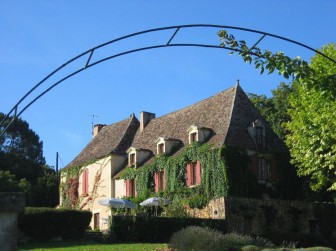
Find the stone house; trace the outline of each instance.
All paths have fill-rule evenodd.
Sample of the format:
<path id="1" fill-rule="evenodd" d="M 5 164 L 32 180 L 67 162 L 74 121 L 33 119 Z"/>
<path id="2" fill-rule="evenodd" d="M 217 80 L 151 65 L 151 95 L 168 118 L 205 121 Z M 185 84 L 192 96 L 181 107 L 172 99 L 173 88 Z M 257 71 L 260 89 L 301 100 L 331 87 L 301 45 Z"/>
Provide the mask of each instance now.
<path id="1" fill-rule="evenodd" d="M 278 181 L 277 164 L 272 153 L 287 151 L 285 146 L 262 117 L 239 85 L 239 84 L 204 100 L 182 109 L 157 118 L 154 113 L 140 112 L 140 122 L 134 114 L 122 121 L 109 125 L 95 125 L 93 132 L 93 139 L 72 162 L 67 165 L 64 170 L 70 170 L 76 168 L 80 170 L 75 193 L 78 198 L 78 208 L 92 211 L 93 215 L 91 227 L 103 229 L 107 227 L 105 221 L 110 214 L 110 210 L 106 207 L 98 204 L 99 199 L 128 197 L 137 195 L 135 179 L 122 179 L 120 175 L 126 167 L 132 167 L 138 169 L 149 163 L 159 154 L 177 155 L 187 146 L 196 141 L 202 143 L 206 142 L 216 148 L 226 145 L 245 150 L 250 159 L 250 166 L 257 182 L 265 184 L 272 184 Z M 185 185 L 192 188 L 202 183 L 202 167 L 199 160 L 186 165 Z M 154 173 L 154 191 L 157 192 L 165 189 L 165 175 L 164 171 Z M 60 205 L 66 204 L 61 195 Z"/>

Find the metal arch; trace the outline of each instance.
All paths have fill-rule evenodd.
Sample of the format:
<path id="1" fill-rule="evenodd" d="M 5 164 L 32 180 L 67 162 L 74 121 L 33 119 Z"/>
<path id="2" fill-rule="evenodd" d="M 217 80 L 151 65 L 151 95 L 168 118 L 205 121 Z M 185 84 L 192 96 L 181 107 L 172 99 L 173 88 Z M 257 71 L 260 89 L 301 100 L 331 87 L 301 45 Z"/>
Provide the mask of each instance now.
<path id="1" fill-rule="evenodd" d="M 171 43 L 178 32 L 182 29 L 193 28 L 197 27 L 202 28 L 212 28 L 231 29 L 244 31 L 263 35 L 251 48 L 253 48 L 263 39 L 267 36 L 279 39 L 298 45 L 323 56 L 336 64 L 336 60 L 333 59 L 309 46 L 293 40 L 284 37 L 269 33 L 252 29 L 233 26 L 205 24 L 191 24 L 189 25 L 185 25 L 171 26 L 151 29 L 134 33 L 111 40 L 90 49 L 74 57 L 57 68 L 39 82 L 31 89 L 17 102 L 0 123 L 0 128 L 5 126 L 0 135 L 2 136 L 15 119 L 19 116 L 34 103 L 45 94 L 58 85 L 67 79 L 91 67 L 108 60 L 128 54 L 141 51 L 152 49 L 172 47 L 178 47 L 182 46 L 187 47 L 196 47 L 217 48 L 235 51 L 241 51 L 228 47 L 205 44 L 198 44 L 188 43 L 178 44 Z M 162 44 L 139 48 L 118 53 L 104 58 L 91 63 L 91 60 L 94 52 L 98 49 L 119 41 L 147 33 L 151 33 L 165 30 L 175 30 L 173 34 L 166 44 Z M 36 89 L 56 73 L 71 63 L 81 58 L 86 55 L 88 55 L 88 57 L 84 67 L 74 71 L 53 84 L 38 95 L 18 112 L 19 105 Z M 13 119 L 10 119 L 11 115 Z M 4 125 L 8 122 L 8 125 Z"/>

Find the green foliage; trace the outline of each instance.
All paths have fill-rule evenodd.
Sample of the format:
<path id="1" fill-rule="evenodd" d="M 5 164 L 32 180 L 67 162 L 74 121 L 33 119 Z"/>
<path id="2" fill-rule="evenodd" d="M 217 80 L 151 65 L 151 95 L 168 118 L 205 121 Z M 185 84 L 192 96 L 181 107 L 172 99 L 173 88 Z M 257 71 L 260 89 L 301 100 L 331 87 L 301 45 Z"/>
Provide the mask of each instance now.
<path id="1" fill-rule="evenodd" d="M 19 215 L 18 223 L 18 227 L 26 236 L 31 237 L 37 240 L 48 239 L 54 237 L 74 238 L 83 236 L 91 220 L 92 214 L 91 212 L 87 211 L 67 210 L 63 209 L 41 208 L 31 208 L 27 207 L 23 213 Z"/>
<path id="2" fill-rule="evenodd" d="M 19 118 L 16 118 L 11 126 L 7 130 L 5 134 L 0 139 L 0 191 L 20 191 L 24 193 L 26 198 L 26 205 L 31 206 L 56 206 L 58 203 L 58 179 L 54 178 L 51 182 L 51 175 L 56 177 L 55 171 L 46 165 L 43 155 L 43 144 L 39 137 L 34 131 L 29 128 L 29 124 Z M 0 113 L 0 120 L 4 119 L 4 114 Z"/>
<path id="3" fill-rule="evenodd" d="M 319 54 L 312 58 L 310 65 L 299 57 L 292 59 L 286 56 L 281 52 L 273 53 L 266 50 L 263 52 L 257 47 L 249 48 L 244 41 L 237 41 L 233 35 L 229 35 L 224 29 L 218 33 L 222 46 L 229 47 L 243 58 L 245 62 L 250 63 L 254 62 L 255 68 L 260 69 L 261 75 L 266 69 L 270 75 L 276 70 L 287 79 L 291 77 L 293 81 L 289 99 L 290 106 L 286 107 L 290 119 L 287 125 L 288 132 L 286 141 L 289 147 L 292 158 L 292 162 L 297 166 L 298 174 L 302 176 L 306 176 L 311 178 L 311 188 L 314 190 L 336 190 L 336 176 L 335 172 L 336 154 L 336 135 L 333 130 L 336 124 L 336 84 L 336 64 L 325 57 Z M 336 58 L 335 44 L 330 44 L 321 49 L 320 51 L 331 58 Z"/>
<path id="4" fill-rule="evenodd" d="M 208 143 L 201 144 L 197 141 L 192 144 L 187 146 L 178 156 L 168 156 L 164 154 L 156 156 L 152 162 L 138 169 L 131 167 L 127 167 L 119 177 L 123 179 L 135 179 L 138 196 L 142 197 L 146 194 L 154 194 L 154 172 L 165 170 L 165 181 L 166 187 L 163 196 L 172 200 L 177 193 L 191 200 L 189 206 L 199 208 L 204 207 L 209 200 L 214 197 L 220 197 L 228 195 L 228 191 L 227 164 L 224 156 L 228 148 L 213 149 Z M 195 189 L 186 189 L 186 169 L 187 163 L 199 161 L 202 167 L 201 181 L 203 182 Z M 247 156 L 241 152 L 230 148 L 230 154 L 236 151 L 240 152 L 237 155 L 240 159 L 239 165 L 244 165 L 244 167 L 240 166 L 237 170 L 241 167 L 246 170 L 248 163 Z M 238 177 L 234 186 L 247 186 L 246 179 L 240 180 Z M 245 175 L 243 170 L 240 174 Z"/>
<path id="5" fill-rule="evenodd" d="M 78 209 L 79 205 L 78 187 L 79 183 L 79 177 L 81 173 L 82 169 L 80 166 L 75 166 L 77 167 L 72 167 L 67 169 L 63 169 L 61 172 L 61 181 L 59 189 L 59 191 L 61 198 L 61 202 L 62 202 L 60 206 L 63 208 L 72 209 Z"/>
<path id="6" fill-rule="evenodd" d="M 311 61 L 311 68 L 315 70 L 316 74 L 316 84 L 314 85 L 308 81 L 306 85 L 298 82 L 293 82 L 294 92 L 290 97 L 291 107 L 288 112 L 292 119 L 287 128 L 291 131 L 287 138 L 287 144 L 289 145 L 294 164 L 298 167 L 298 174 L 302 176 L 307 176 L 311 178 L 311 186 L 313 190 L 336 190 L 336 177 L 335 173 L 336 169 L 336 135 L 334 131 L 336 124 L 336 101 L 335 96 L 336 90 L 335 81 L 328 77 L 336 73 L 336 64 L 330 64 L 330 61 L 317 54 Z M 336 52 L 334 44 L 331 44 L 322 48 L 322 52 L 336 59 Z"/>
<path id="7" fill-rule="evenodd" d="M 184 194 L 182 193 L 176 193 L 168 207 L 166 207 L 164 208 L 165 212 L 165 214 L 167 217 L 180 218 L 185 218 L 190 217 L 188 213 L 187 214 L 186 206 L 184 206 L 188 204 L 188 199 L 182 195 Z"/>
<path id="8" fill-rule="evenodd" d="M 41 206 L 46 207 L 54 207 L 58 205 L 59 201 L 59 179 L 58 174 L 54 173 L 47 173 L 43 176 L 38 178 L 36 183 L 32 188 L 32 194 L 31 192 L 32 200 L 32 204 L 37 207 Z"/>
<path id="9" fill-rule="evenodd" d="M 15 175 L 12 174 L 8 171 L 6 171 L 0 170 L 0 192 L 15 192 L 20 191 L 19 186 L 18 187 L 19 182 L 16 180 Z"/>
<path id="10" fill-rule="evenodd" d="M 12 124 L 0 139 L 0 170 L 4 170 L 9 171 L 14 174 L 17 180 L 25 178 L 31 183 L 35 182 L 37 178 L 43 176 L 43 167 L 45 163 L 45 160 L 43 156 L 43 144 L 38 135 L 34 131 L 30 129 L 28 123 L 19 118 L 9 118 L 14 119 Z M 0 112 L 0 120 L 4 119 L 4 114 Z M 4 128 L 0 128 L 1 131 Z M 6 127 L 5 123 L 4 127 Z"/>
<path id="11" fill-rule="evenodd" d="M 205 195 L 201 193 L 192 193 L 190 197 L 189 198 L 189 207 L 192 208 L 202 209 L 203 208 L 208 204 L 209 200 L 209 198 Z"/>
<path id="12" fill-rule="evenodd" d="M 167 243 L 173 234 L 174 233 L 188 226 L 199 226 L 208 227 L 219 231 L 224 232 L 226 228 L 225 220 L 204 219 L 196 218 L 185 218 L 151 217 L 143 217 L 121 216 L 113 216 L 112 223 L 110 227 L 110 232 L 116 241 L 121 242 L 126 242 L 124 241 L 133 242 L 160 242 Z"/>

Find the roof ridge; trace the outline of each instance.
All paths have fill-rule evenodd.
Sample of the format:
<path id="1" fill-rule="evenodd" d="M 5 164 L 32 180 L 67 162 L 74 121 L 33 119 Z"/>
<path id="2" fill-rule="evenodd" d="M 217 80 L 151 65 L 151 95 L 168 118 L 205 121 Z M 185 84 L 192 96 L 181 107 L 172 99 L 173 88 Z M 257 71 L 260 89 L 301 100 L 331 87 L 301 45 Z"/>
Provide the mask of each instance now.
<path id="1" fill-rule="evenodd" d="M 237 87 L 236 85 L 228 88 L 227 89 L 213 95 L 202 100 L 198 101 L 197 102 L 182 108 L 166 114 L 162 116 L 158 117 L 157 117 L 151 120 L 155 120 L 174 114 L 190 108 L 199 104 L 205 102 L 218 96 L 223 94 L 224 93 L 228 92 L 233 89 Z"/>

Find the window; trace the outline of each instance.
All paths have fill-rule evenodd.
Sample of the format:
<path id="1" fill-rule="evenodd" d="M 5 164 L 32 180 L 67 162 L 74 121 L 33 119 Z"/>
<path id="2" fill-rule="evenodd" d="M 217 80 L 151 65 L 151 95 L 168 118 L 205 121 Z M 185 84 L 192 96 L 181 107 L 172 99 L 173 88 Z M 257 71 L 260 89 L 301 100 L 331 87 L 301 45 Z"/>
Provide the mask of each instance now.
<path id="1" fill-rule="evenodd" d="M 160 143 L 162 144 L 158 144 L 158 148 L 157 151 L 158 149 L 158 154 L 160 154 L 164 153 L 164 143 Z"/>
<path id="2" fill-rule="evenodd" d="M 197 133 L 195 132 L 193 133 L 191 133 L 190 136 L 190 143 L 196 142 L 197 140 Z"/>
<path id="3" fill-rule="evenodd" d="M 258 158 L 258 179 L 261 180 L 268 180 L 270 175 L 269 168 L 270 170 L 270 161 L 268 159 L 264 158 Z"/>
<path id="4" fill-rule="evenodd" d="M 136 157 L 135 159 L 135 153 L 133 153 L 129 155 L 129 164 L 131 165 L 135 165 L 135 164 L 136 160 L 135 162 Z"/>
<path id="5" fill-rule="evenodd" d="M 100 223 L 99 225 L 100 214 L 98 213 L 94 213 L 94 230 L 99 229 Z"/>
<path id="6" fill-rule="evenodd" d="M 126 196 L 129 197 L 135 197 L 136 195 L 136 189 L 135 180 L 133 179 L 129 179 L 127 180 L 126 181 Z"/>
<path id="7" fill-rule="evenodd" d="M 161 172 L 156 172 L 154 175 L 155 192 L 157 192 L 165 190 L 165 182 L 164 171 L 159 171 Z"/>
<path id="8" fill-rule="evenodd" d="M 193 186 L 201 184 L 201 169 L 200 162 L 198 161 L 196 162 L 188 163 L 187 166 L 187 174 L 186 178 L 187 186 Z"/>
<path id="9" fill-rule="evenodd" d="M 83 195 L 87 195 L 88 194 L 89 182 L 89 170 L 87 169 L 85 169 L 82 174 L 82 180 L 83 178 L 82 187 L 82 193 Z"/>

